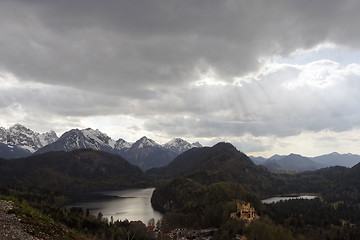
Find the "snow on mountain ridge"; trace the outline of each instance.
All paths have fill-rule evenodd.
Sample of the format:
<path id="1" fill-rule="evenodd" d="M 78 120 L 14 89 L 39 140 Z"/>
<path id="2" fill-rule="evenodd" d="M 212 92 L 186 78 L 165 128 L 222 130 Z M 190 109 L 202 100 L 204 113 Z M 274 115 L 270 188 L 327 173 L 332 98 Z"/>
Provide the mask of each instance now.
<path id="1" fill-rule="evenodd" d="M 148 138 L 145 136 L 141 138 L 132 145 L 131 148 L 137 148 L 154 147 L 161 147 L 161 145 L 160 145 L 153 140 Z"/>
<path id="2" fill-rule="evenodd" d="M 192 147 L 202 148 L 203 146 L 198 142 L 193 143 L 192 144 L 191 143 Z"/>
<path id="3" fill-rule="evenodd" d="M 39 139 L 42 145 L 45 146 L 51 142 L 51 143 L 57 140 L 58 138 L 55 132 L 51 130 L 51 131 L 44 133 L 39 134 Z"/>
<path id="4" fill-rule="evenodd" d="M 105 134 L 98 130 L 99 129 L 94 130 L 90 128 L 87 128 L 80 131 L 84 134 L 84 135 L 86 138 L 91 139 L 91 144 L 95 144 L 98 148 L 98 144 L 102 145 L 103 144 L 108 145 L 112 148 L 114 148 L 115 142 L 115 141 Z"/>
<path id="5" fill-rule="evenodd" d="M 5 143 L 6 137 L 6 129 L 2 127 L 0 127 L 0 141 L 1 143 Z"/>
<path id="6" fill-rule="evenodd" d="M 189 145 L 191 144 L 186 141 L 180 138 L 175 138 L 171 140 L 163 145 L 164 146 L 176 146 L 178 147 L 184 145 Z"/>
<path id="7" fill-rule="evenodd" d="M 32 153 L 41 148 L 51 143 L 55 142 L 58 138 L 55 132 L 51 131 L 51 132 L 41 134 L 33 131 L 20 124 L 15 124 L 8 129 L 2 128 L 0 130 L 0 142 L 6 144 L 18 146 L 18 147 L 29 151 Z"/>
<path id="8" fill-rule="evenodd" d="M 160 150 L 168 150 L 174 153 L 179 154 L 194 147 L 203 147 L 198 143 L 190 143 L 180 138 L 175 138 L 164 144 L 159 144 L 145 136 L 141 138 L 134 143 L 130 143 L 121 138 L 116 141 L 98 129 L 95 130 L 90 128 L 80 130 L 78 129 L 73 129 L 64 133 L 59 139 L 55 132 L 51 131 L 44 133 L 38 133 L 20 124 L 15 124 L 8 129 L 0 126 L 0 143 L 4 143 L 9 149 L 13 146 L 23 149 L 30 153 L 43 153 L 49 151 L 70 151 L 82 148 L 90 148 L 96 150 L 100 150 L 118 154 L 120 154 L 132 148 L 134 151 L 142 149 L 148 151 L 153 151 L 154 148 Z"/>
<path id="9" fill-rule="evenodd" d="M 63 143 L 63 150 L 68 151 L 74 150 L 80 148 L 88 148 L 84 143 L 84 138 L 85 140 L 84 134 L 78 129 L 73 129 L 69 131 L 64 133 L 54 144 L 55 145 L 61 143 Z M 46 145 L 45 149 L 47 147 Z"/>
<path id="10" fill-rule="evenodd" d="M 194 147 L 202 147 L 200 143 L 194 143 L 190 144 L 190 143 L 180 138 L 175 138 L 162 145 L 163 147 L 172 151 L 178 154 L 179 154 L 188 150 Z"/>
<path id="11" fill-rule="evenodd" d="M 117 140 L 114 145 L 114 149 L 118 150 L 127 149 L 131 147 L 132 145 L 131 143 L 127 142 L 123 139 L 122 140 L 121 138 Z"/>

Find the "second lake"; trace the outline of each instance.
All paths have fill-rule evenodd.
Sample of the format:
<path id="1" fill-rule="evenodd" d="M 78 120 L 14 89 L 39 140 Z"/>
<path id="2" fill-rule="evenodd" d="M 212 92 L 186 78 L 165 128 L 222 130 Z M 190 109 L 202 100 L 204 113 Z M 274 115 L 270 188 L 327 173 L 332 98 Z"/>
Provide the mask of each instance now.
<path id="1" fill-rule="evenodd" d="M 298 199 L 305 199 L 309 200 L 317 198 L 319 198 L 318 196 L 306 195 L 301 195 L 303 196 L 289 197 L 291 196 L 287 197 L 273 197 L 266 199 L 265 199 L 261 201 L 265 204 L 277 203 L 276 202 L 289 200 Z"/>

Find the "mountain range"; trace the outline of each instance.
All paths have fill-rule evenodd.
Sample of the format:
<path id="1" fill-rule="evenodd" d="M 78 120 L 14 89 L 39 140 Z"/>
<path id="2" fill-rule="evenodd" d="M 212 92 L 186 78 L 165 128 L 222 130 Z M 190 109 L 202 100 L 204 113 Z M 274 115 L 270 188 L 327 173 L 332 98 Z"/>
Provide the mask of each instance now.
<path id="1" fill-rule="evenodd" d="M 269 171 L 274 172 L 299 171 L 311 171 L 332 166 L 342 166 L 350 168 L 360 162 L 360 155 L 352 154 L 340 154 L 336 152 L 332 153 L 315 157 L 305 157 L 298 154 L 280 155 L 275 155 L 269 158 L 257 157 L 250 156 L 251 160 L 258 165 L 264 165 Z"/>
<path id="2" fill-rule="evenodd" d="M 179 146 L 174 146 L 175 151 L 170 148 L 167 148 L 144 136 L 136 142 L 132 144 L 130 148 L 125 148 L 118 150 L 116 150 L 118 155 L 122 156 L 126 159 L 131 163 L 140 167 L 141 169 L 146 170 L 151 168 L 156 167 L 164 166 L 171 162 L 175 157 L 182 153 L 181 149 L 183 145 Z M 185 144 L 189 144 L 183 140 Z"/>
<path id="3" fill-rule="evenodd" d="M 66 132 L 59 138 L 54 131 L 43 133 L 36 132 L 19 124 L 16 124 L 8 129 L 0 127 L 0 158 L 8 159 L 26 157 L 35 154 L 39 154 L 54 151 L 63 151 L 68 152 L 77 149 L 90 149 L 99 150 L 118 155 L 124 158 L 131 163 L 139 167 L 143 170 L 165 166 L 182 153 L 190 149 L 203 147 L 200 143 L 190 143 L 180 138 L 175 138 L 164 144 L 159 144 L 145 136 L 133 143 L 128 142 L 123 139 L 114 140 L 100 131 L 89 128 L 80 130 L 78 129 L 73 129 Z M 340 166 L 351 167 L 360 162 L 360 155 L 352 154 L 340 154 L 335 152 L 330 154 L 309 158 L 297 154 L 283 155 L 275 155 L 269 158 L 257 157 L 249 157 L 257 165 L 263 165 L 273 172 L 304 171 L 310 171 L 326 167 L 339 165 Z"/>
<path id="4" fill-rule="evenodd" d="M 28 156 L 45 146 L 54 142 L 58 139 L 56 132 L 52 131 L 45 133 L 38 133 L 31 130 L 19 124 L 16 124 L 11 127 L 7 129 L 0 127 L 0 157 L 8 159 L 11 158 L 23 157 Z"/>
<path id="5" fill-rule="evenodd" d="M 78 149 L 89 149 L 98 150 L 118 155 L 144 170 L 154 167 L 158 167 L 166 165 L 181 153 L 194 147 L 202 147 L 199 142 L 191 144 L 183 139 L 176 138 L 162 145 L 144 136 L 134 143 L 130 143 L 122 139 L 114 140 L 105 134 L 98 130 L 94 130 L 90 128 L 80 130 L 74 129 L 68 131 L 58 138 L 53 131 L 41 134 L 33 131 L 19 124 L 16 124 L 8 129 L 0 128 L 0 157 L 7 159 L 25 157 L 35 154 L 40 154 L 52 151 L 62 151 L 69 152 Z"/>

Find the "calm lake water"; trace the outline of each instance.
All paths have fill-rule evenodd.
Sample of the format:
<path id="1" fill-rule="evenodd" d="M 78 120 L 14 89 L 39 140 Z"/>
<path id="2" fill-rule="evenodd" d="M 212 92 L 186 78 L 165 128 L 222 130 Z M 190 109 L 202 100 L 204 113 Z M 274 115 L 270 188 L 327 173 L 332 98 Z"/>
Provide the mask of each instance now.
<path id="1" fill-rule="evenodd" d="M 262 200 L 262 202 L 266 204 L 275 203 L 281 201 L 291 200 L 296 199 L 309 199 L 309 200 L 313 199 L 318 198 L 318 196 L 304 195 L 303 196 L 291 197 L 274 197 Z"/>
<path id="2" fill-rule="evenodd" d="M 149 219 L 154 218 L 156 222 L 162 218 L 162 214 L 156 211 L 152 208 L 150 200 L 153 192 L 155 188 L 149 188 L 145 189 L 133 189 L 114 191 L 88 192 L 81 195 L 77 194 L 81 199 L 81 201 L 73 203 L 65 207 L 80 207 L 84 209 L 89 209 L 91 214 L 97 216 L 100 211 L 106 219 L 107 218 L 110 221 L 112 215 L 114 221 L 119 220 L 124 220 L 135 221 L 140 220 L 147 225 Z"/>

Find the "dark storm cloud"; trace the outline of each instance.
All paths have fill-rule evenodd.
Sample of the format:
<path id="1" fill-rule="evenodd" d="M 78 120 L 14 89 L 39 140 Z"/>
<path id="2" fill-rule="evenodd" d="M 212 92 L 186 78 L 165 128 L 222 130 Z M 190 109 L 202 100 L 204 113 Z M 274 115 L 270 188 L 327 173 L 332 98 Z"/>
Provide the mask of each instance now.
<path id="1" fill-rule="evenodd" d="M 80 1 L 12 1 L 1 2 L 1 16 L 2 20 L 0 41 L 2 46 L 0 61 L 1 68 L 14 74 L 22 80 L 29 80 L 96 90 L 132 94 L 139 89 L 146 89 L 161 86 L 177 86 L 194 80 L 193 72 L 195 67 L 202 63 L 216 70 L 224 80 L 231 81 L 233 77 L 240 76 L 247 72 L 256 70 L 259 65 L 259 58 L 287 54 L 298 48 L 306 49 L 324 41 L 330 41 L 355 47 L 359 45 L 358 16 L 359 4 L 355 1 L 271 1 L 160 1 Z"/>
<path id="2" fill-rule="evenodd" d="M 359 65 L 340 66 L 329 61 L 320 61 L 310 65 L 287 65 L 269 72 L 261 72 L 262 67 L 280 56 L 285 57 L 300 49 L 306 50 L 327 42 L 349 49 L 360 49 L 360 2 L 353 0 L 336 1 L 332 0 L 305 1 L 287 0 L 272 1 L 264 0 L 245 1 L 229 0 L 224 1 L 186 0 L 113 1 L 83 0 L 74 1 L 28 0 L 2 0 L 0 6 L 0 111 L 3 116 L 11 116 L 10 122 L 18 116 L 28 121 L 40 121 L 42 116 L 53 119 L 70 118 L 66 124 L 70 126 L 73 119 L 95 116 L 128 116 L 144 123 L 144 126 L 134 125 L 134 129 L 142 129 L 160 132 L 162 136 L 217 137 L 256 136 L 294 136 L 306 131 L 318 132 L 326 129 L 337 132 L 346 131 L 359 127 L 360 115 L 358 104 L 360 93 L 359 78 L 360 74 Z M 271 144 L 248 138 L 235 140 L 240 144 L 246 145 L 248 149 L 269 149 Z M 215 77 L 215 83 L 205 82 L 210 71 Z M 15 80 L 8 80 L 7 74 L 13 75 Z"/>

